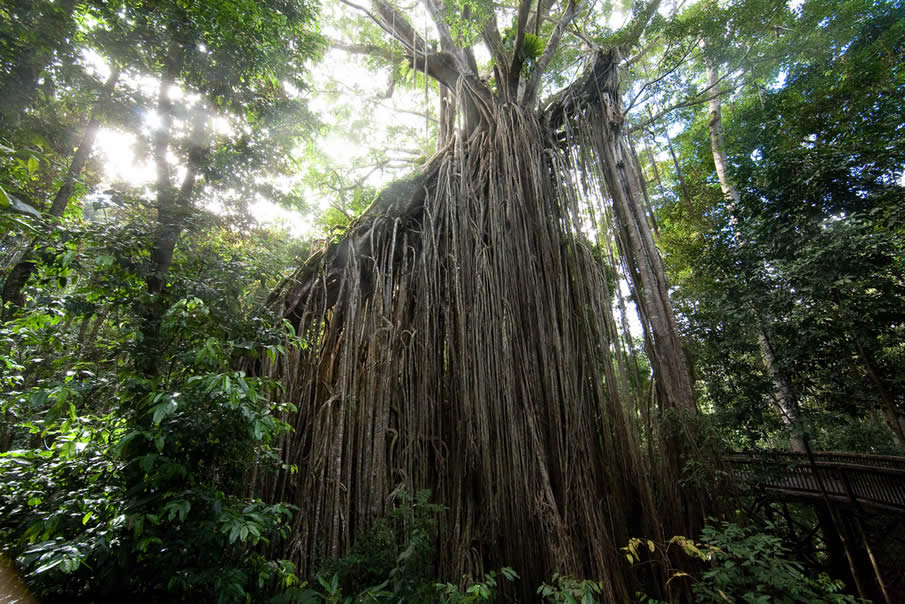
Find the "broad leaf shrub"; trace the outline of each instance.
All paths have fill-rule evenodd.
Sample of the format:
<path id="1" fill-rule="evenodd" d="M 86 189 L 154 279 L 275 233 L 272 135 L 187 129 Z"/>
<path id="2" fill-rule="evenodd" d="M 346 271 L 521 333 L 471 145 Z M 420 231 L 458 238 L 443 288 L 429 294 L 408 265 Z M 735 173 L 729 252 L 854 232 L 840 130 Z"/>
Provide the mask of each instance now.
<path id="1" fill-rule="evenodd" d="M 633 538 L 623 550 L 630 563 L 637 564 L 653 560 L 664 565 L 668 577 L 667 586 L 674 581 L 689 581 L 696 601 L 759 604 L 775 603 L 782 604 L 855 604 L 858 600 L 841 592 L 844 584 L 820 572 L 815 578 L 806 574 L 803 565 L 789 557 L 791 553 L 778 536 L 725 521 L 712 521 L 701 531 L 701 540 L 697 543 L 687 537 L 675 536 L 663 545 L 648 539 Z M 676 569 L 670 560 L 670 554 L 676 552 L 700 563 L 704 570 L 692 573 Z M 658 602 L 642 594 L 638 594 L 642 602 Z M 768 532 L 773 527 L 768 524 L 765 528 Z"/>
<path id="2" fill-rule="evenodd" d="M 603 590 L 603 584 L 587 579 L 581 580 L 554 572 L 551 584 L 543 583 L 536 592 L 547 602 L 559 604 L 592 604 L 598 601 L 597 597 Z"/>
<path id="3" fill-rule="evenodd" d="M 254 491 L 254 476 L 278 469 L 277 443 L 290 429 L 284 418 L 293 406 L 280 402 L 280 387 L 270 380 L 250 376 L 236 368 L 257 357 L 275 360 L 301 341 L 258 303 L 281 264 L 266 252 L 252 257 L 272 261 L 269 266 L 241 259 L 249 252 L 209 225 L 195 233 L 196 241 L 174 262 L 174 280 L 161 299 L 160 348 L 154 351 L 159 371 L 149 374 L 140 370 L 140 325 L 149 301 L 142 288 L 147 264 L 145 224 L 126 221 L 117 226 L 92 225 L 47 246 L 61 251 L 47 254 L 26 292 L 31 302 L 26 310 L 0 326 L 0 418 L 0 540 L 4 553 L 16 560 L 33 592 L 44 602 L 113 598 L 125 594 L 152 601 L 195 599 L 206 602 L 266 601 L 271 595 L 298 584 L 291 562 L 266 557 L 267 546 L 288 536 L 292 506 L 264 504 Z"/>

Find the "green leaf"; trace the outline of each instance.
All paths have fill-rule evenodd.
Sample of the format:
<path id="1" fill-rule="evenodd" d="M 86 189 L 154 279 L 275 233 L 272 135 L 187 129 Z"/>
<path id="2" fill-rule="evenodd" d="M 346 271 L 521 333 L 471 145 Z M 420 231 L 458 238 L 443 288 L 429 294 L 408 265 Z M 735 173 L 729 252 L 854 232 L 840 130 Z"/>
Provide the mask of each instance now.
<path id="1" fill-rule="evenodd" d="M 148 472 L 152 469 L 156 460 L 159 455 L 153 454 L 149 454 L 142 457 L 140 461 L 140 466 L 143 471 Z"/>
<path id="2" fill-rule="evenodd" d="M 191 508 L 191 502 L 183 499 L 178 499 L 167 503 L 163 508 L 163 512 L 166 513 L 169 520 L 177 519 L 180 521 L 184 521 Z"/>
<path id="3" fill-rule="evenodd" d="M 45 564 L 40 566 L 36 570 L 35 568 L 34 574 L 41 574 L 50 570 L 58 566 L 64 562 L 64 558 L 58 557 Z"/>
<path id="4" fill-rule="evenodd" d="M 29 204 L 23 202 L 14 196 L 10 195 L 0 186 L 0 209 L 30 215 L 40 219 L 41 215 L 40 212 Z M 30 226 L 29 229 L 33 230 Z"/>

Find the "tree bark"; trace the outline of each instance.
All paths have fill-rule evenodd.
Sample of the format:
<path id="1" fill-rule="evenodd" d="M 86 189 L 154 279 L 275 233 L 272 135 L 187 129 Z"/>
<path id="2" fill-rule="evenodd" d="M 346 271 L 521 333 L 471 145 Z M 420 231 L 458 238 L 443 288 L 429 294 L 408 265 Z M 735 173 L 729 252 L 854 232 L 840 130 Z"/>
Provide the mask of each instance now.
<path id="1" fill-rule="evenodd" d="M 648 333 L 648 353 L 655 376 L 659 400 L 662 408 L 675 408 L 693 412 L 697 411 L 690 372 L 669 296 L 669 287 L 662 262 L 645 214 L 643 178 L 638 169 L 638 163 L 622 124 L 622 103 L 616 57 L 612 54 L 599 56 L 594 72 L 593 87 L 599 92 L 604 110 L 600 125 L 602 141 L 598 145 L 607 191 L 612 198 L 614 211 L 622 236 L 620 246 L 629 266 L 629 276 L 644 328 Z"/>
<path id="2" fill-rule="evenodd" d="M 168 94 L 183 69 L 184 47 L 176 42 L 171 42 L 164 61 L 164 73 L 161 79 L 157 102 L 157 110 L 161 120 L 160 126 L 154 136 L 152 150 L 156 168 L 157 202 L 157 222 L 150 256 L 151 266 L 145 281 L 147 290 L 151 298 L 143 314 L 141 325 L 141 341 L 137 357 L 139 370 L 148 375 L 155 375 L 158 369 L 161 343 L 161 321 L 165 308 L 162 294 L 166 285 L 175 247 L 186 217 L 188 196 L 182 196 L 183 191 L 190 195 L 194 183 L 195 171 L 191 160 L 181 190 L 177 190 L 172 183 L 167 154 L 169 149 L 173 116 L 173 103 Z"/>
<path id="3" fill-rule="evenodd" d="M 738 190 L 730 178 L 729 173 L 725 137 L 722 125 L 721 108 L 721 96 L 718 92 L 719 77 L 712 60 L 707 53 L 707 43 L 702 38 L 699 42 L 703 54 L 707 75 L 707 85 L 712 94 L 708 102 L 709 114 L 708 124 L 713 158 L 720 185 L 726 204 L 734 237 L 740 244 L 735 213 L 740 200 Z M 805 452 L 806 448 L 800 418 L 800 412 L 798 403 L 787 380 L 778 367 L 774 351 L 767 332 L 766 322 L 758 312 L 754 311 L 758 340 L 764 363 L 774 387 L 773 398 L 777 406 L 784 424 L 789 432 L 790 449 L 797 452 Z"/>
<path id="4" fill-rule="evenodd" d="M 790 450 L 797 452 L 806 452 L 807 448 L 802 429 L 798 404 L 787 382 L 778 368 L 772 346 L 762 326 L 759 323 L 758 340 L 764 362 L 774 387 L 774 399 L 783 422 L 789 433 Z"/>

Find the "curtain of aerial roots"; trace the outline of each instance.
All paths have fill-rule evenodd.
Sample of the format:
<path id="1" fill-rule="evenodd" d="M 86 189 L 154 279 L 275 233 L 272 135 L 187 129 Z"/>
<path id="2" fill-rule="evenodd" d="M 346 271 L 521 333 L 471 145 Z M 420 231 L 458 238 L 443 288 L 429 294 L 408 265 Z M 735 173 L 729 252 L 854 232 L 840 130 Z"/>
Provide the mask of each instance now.
<path id="1" fill-rule="evenodd" d="M 420 208 L 406 218 L 370 217 L 356 226 L 346 239 L 358 241 L 338 278 L 327 265 L 320 277 L 308 267 L 297 273 L 297 286 L 284 289 L 284 310 L 310 345 L 279 368 L 289 399 L 298 406 L 292 437 L 285 443 L 284 462 L 298 465 L 298 474 L 286 474 L 268 486 L 270 497 L 299 505 L 289 552 L 304 573 L 312 573 L 325 558 L 343 555 L 376 519 L 387 512 L 399 492 L 431 489 L 434 501 L 447 506 L 437 544 L 441 574 L 453 579 L 509 565 L 521 574 L 520 588 L 528 595 L 555 570 L 603 580 L 608 602 L 627 602 L 632 594 L 628 566 L 618 549 L 632 536 L 663 536 L 660 510 L 674 502 L 652 489 L 650 457 L 641 454 L 638 409 L 631 399 L 626 356 L 613 313 L 615 284 L 600 258 L 612 257 L 609 244 L 599 246 L 592 231 L 608 223 L 599 161 L 574 150 L 595 143 L 577 131 L 565 145 L 515 106 L 493 108 L 492 125 L 451 146 L 433 163 Z"/>

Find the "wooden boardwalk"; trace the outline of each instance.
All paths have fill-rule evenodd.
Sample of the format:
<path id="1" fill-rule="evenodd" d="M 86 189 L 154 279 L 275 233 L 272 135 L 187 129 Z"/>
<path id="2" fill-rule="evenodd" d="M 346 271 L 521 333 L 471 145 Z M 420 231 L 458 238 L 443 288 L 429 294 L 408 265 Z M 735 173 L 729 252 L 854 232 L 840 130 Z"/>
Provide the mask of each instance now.
<path id="1" fill-rule="evenodd" d="M 778 499 L 819 501 L 825 497 L 834 502 L 848 504 L 883 512 L 905 513 L 905 457 L 826 452 L 814 453 L 811 459 L 806 453 L 776 452 L 758 452 L 754 453 L 731 453 L 725 456 L 731 475 L 743 489 Z"/>

